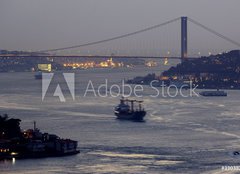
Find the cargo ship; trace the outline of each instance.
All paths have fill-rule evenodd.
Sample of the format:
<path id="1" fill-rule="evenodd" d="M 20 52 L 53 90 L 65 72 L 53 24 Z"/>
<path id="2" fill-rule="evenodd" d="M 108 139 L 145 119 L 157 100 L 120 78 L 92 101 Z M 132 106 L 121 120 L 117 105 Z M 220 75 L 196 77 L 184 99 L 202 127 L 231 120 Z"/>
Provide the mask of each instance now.
<path id="1" fill-rule="evenodd" d="M 117 106 L 115 108 L 114 112 L 117 117 L 117 119 L 124 120 L 142 121 L 146 114 L 146 112 L 142 106 L 143 101 L 133 100 L 126 99 L 122 97 L 120 100 L 120 104 Z M 129 104 L 130 102 L 130 106 Z"/>

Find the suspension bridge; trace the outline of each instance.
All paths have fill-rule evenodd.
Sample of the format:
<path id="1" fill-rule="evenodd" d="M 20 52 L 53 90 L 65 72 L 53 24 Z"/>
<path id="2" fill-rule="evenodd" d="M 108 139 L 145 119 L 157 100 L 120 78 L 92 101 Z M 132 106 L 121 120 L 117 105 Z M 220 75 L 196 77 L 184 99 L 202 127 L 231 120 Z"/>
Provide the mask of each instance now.
<path id="1" fill-rule="evenodd" d="M 200 56 L 200 51 L 198 56 L 190 56 L 188 46 L 189 35 L 188 24 L 189 22 L 202 29 L 233 45 L 237 48 L 240 48 L 240 43 L 220 33 L 215 30 L 208 27 L 193 19 L 186 17 L 179 17 L 157 25 L 152 26 L 139 30 L 129 33 L 104 39 L 72 46 L 50 49 L 36 51 L 31 54 L 13 55 L 6 54 L 4 55 L 0 55 L 0 57 L 7 57 L 9 58 L 14 57 L 25 58 L 29 57 L 36 58 L 40 57 L 42 58 L 46 57 L 51 58 L 105 58 L 142 58 L 147 59 L 145 58 L 156 59 L 163 59 L 167 58 L 172 59 L 179 59 L 183 60 L 199 58 Z M 168 53 L 164 55 L 136 55 L 128 55 L 119 53 L 116 49 L 108 52 L 108 54 L 104 53 L 98 54 L 92 54 L 89 50 L 87 54 L 72 54 L 69 51 L 68 54 L 60 54 L 64 51 L 76 49 L 86 49 L 90 47 L 98 45 L 102 45 L 111 43 L 115 41 L 131 38 L 134 36 L 143 34 L 147 32 L 161 28 L 169 25 L 180 21 L 180 35 L 181 35 L 179 43 L 176 43 L 181 46 L 180 51 L 181 53 L 178 55 L 170 55 L 170 51 L 167 51 Z M 161 46 L 156 46 L 159 47 Z M 83 52 L 85 51 L 80 51 Z"/>

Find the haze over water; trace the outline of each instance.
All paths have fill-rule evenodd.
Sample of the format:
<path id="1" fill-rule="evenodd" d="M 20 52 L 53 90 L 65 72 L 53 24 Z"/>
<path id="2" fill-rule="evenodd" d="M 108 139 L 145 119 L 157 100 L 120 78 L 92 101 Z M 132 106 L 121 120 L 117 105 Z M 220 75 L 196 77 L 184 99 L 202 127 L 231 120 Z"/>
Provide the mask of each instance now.
<path id="1" fill-rule="evenodd" d="M 67 102 L 61 103 L 56 97 L 52 97 L 49 93 L 43 103 L 41 99 L 41 81 L 34 80 L 33 73 L 2 73 L 0 76 L 0 110 L 1 114 L 8 113 L 10 117 L 21 118 L 23 129 L 32 128 L 34 119 L 37 123 L 37 127 L 44 132 L 55 133 L 61 137 L 75 139 L 79 142 L 80 154 L 61 158 L 52 158 L 21 160 L 16 160 L 13 165 L 12 161 L 0 161 L 0 173 L 97 173 L 145 173 L 149 174 L 162 173 L 218 173 L 222 172 L 221 167 L 227 165 L 238 165 L 240 158 L 232 155 L 232 152 L 240 148 L 239 133 L 240 109 L 238 104 L 240 95 L 239 91 L 228 91 L 230 97 L 222 98 L 214 98 L 195 97 L 185 98 L 178 96 L 175 98 L 153 98 L 148 95 L 154 93 L 147 85 L 143 94 L 144 106 L 148 113 L 144 122 L 133 122 L 116 120 L 113 111 L 114 107 L 118 104 L 120 98 L 105 97 L 107 98 L 88 96 L 84 98 L 81 97 L 89 79 L 97 86 L 104 82 L 106 77 L 110 84 L 116 83 L 119 84 L 121 80 L 131 78 L 137 75 L 144 75 L 150 72 L 155 72 L 159 73 L 169 67 L 158 67 L 154 69 L 144 68 L 122 69 L 102 69 L 75 71 L 76 75 L 76 101 L 72 101 L 71 97 L 66 86 L 63 85 L 64 90 L 67 97 Z M 61 72 L 58 72 L 59 80 Z M 60 83 L 64 84 L 63 79 Z"/>

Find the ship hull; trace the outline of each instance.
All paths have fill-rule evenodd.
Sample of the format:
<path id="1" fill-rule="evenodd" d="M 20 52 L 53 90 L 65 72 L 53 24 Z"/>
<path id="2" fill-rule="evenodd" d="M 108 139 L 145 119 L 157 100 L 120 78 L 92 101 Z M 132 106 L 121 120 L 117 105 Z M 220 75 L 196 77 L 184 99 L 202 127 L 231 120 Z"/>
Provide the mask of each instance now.
<path id="1" fill-rule="evenodd" d="M 35 79 L 37 80 L 41 80 L 42 79 L 42 75 L 35 75 Z"/>
<path id="2" fill-rule="evenodd" d="M 117 117 L 117 119 L 122 120 L 129 120 L 138 121 L 142 121 L 146 114 L 146 112 L 144 111 L 134 111 L 136 112 L 128 113 L 123 113 L 115 112 L 115 114 Z"/>
<path id="3" fill-rule="evenodd" d="M 34 76 L 36 80 L 41 80 L 42 78 L 42 72 L 40 71 L 38 72 L 34 75 Z"/>

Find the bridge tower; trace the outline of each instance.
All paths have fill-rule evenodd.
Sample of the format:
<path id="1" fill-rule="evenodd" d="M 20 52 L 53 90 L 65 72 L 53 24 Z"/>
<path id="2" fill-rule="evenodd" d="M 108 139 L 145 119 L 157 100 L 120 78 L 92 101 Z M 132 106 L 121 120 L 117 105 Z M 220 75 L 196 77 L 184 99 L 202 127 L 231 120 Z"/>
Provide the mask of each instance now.
<path id="1" fill-rule="evenodd" d="M 186 60 L 188 56 L 188 47 L 187 40 L 188 42 L 187 31 L 187 26 L 188 18 L 186 17 L 181 17 L 181 57 L 182 61 Z"/>

